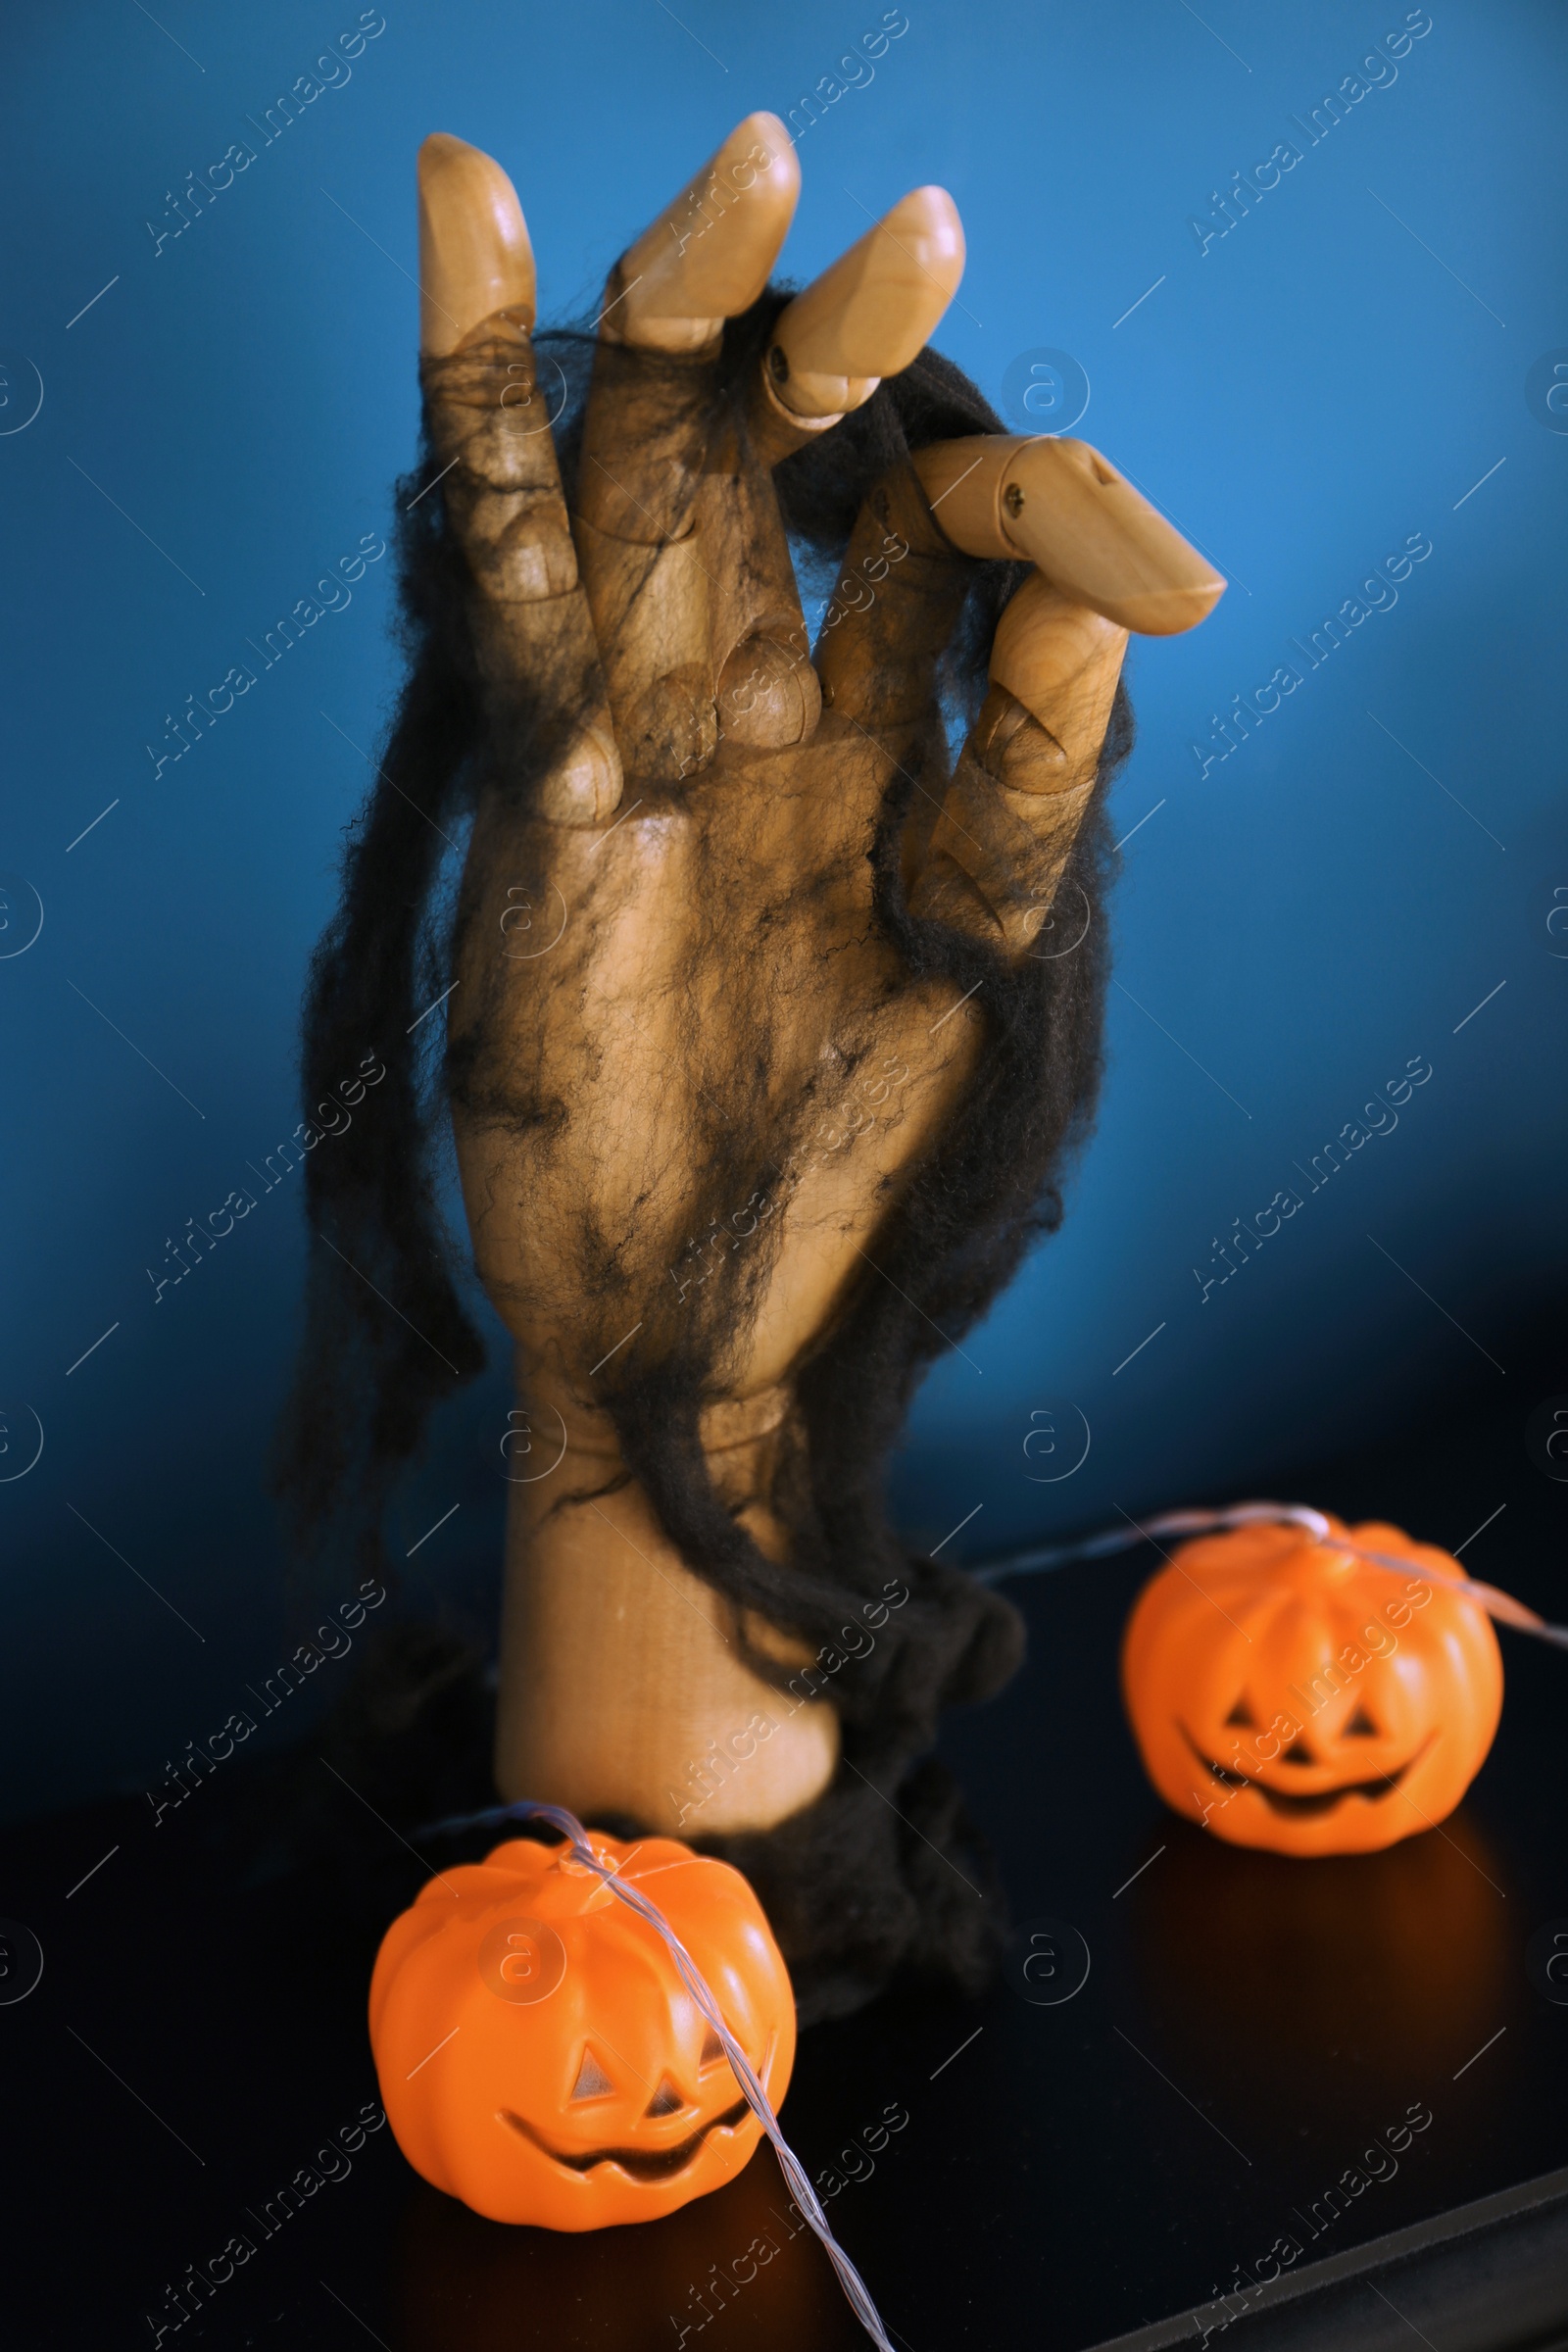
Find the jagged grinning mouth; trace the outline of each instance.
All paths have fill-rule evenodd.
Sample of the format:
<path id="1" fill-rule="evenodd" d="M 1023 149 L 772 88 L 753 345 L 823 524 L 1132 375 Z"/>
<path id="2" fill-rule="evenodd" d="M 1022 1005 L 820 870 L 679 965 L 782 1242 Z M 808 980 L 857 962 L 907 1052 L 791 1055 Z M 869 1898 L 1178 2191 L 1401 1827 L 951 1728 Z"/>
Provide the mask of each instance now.
<path id="1" fill-rule="evenodd" d="M 1264 1797 L 1273 1811 L 1298 1818 L 1324 1814 L 1351 1795 L 1359 1795 L 1373 1802 L 1387 1797 L 1424 1755 L 1436 1735 L 1431 1733 L 1420 1748 L 1392 1774 L 1316 1794 L 1298 1796 L 1221 1765 L 1203 1753 L 1183 1725 L 1182 1732 L 1193 1753 L 1221 1786 L 1232 1791 L 1248 1788 Z"/>
<path id="2" fill-rule="evenodd" d="M 607 2162 L 618 2166 L 634 2180 L 651 2182 L 668 2180 L 686 2168 L 695 2158 L 713 2131 L 734 2128 L 751 2111 L 744 2097 L 727 2110 L 703 2125 L 686 2139 L 666 2151 L 651 2152 L 618 2148 L 598 2149 L 584 2154 L 566 2154 L 550 2145 L 523 2118 L 509 2110 L 498 2111 L 500 2119 L 563 2167 L 582 2174 Z"/>

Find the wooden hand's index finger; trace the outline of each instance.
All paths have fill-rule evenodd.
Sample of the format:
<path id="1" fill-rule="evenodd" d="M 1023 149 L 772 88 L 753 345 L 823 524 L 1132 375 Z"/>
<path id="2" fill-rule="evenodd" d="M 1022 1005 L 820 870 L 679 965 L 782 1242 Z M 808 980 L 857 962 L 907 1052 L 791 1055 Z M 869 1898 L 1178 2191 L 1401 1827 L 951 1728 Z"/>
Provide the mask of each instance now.
<path id="1" fill-rule="evenodd" d="M 1203 619 L 1226 588 L 1224 577 L 1088 443 L 1051 436 L 968 438 L 927 446 L 912 461 L 947 540 L 967 556 L 1033 561 L 1061 595 L 1135 633 L 1160 635 L 1183 632 Z"/>

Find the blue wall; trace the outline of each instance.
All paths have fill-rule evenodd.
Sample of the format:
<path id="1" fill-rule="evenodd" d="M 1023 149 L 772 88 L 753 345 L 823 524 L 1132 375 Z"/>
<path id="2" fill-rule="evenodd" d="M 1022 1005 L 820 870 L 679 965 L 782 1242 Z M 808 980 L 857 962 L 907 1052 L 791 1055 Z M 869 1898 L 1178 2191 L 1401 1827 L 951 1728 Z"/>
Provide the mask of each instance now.
<path id="1" fill-rule="evenodd" d="M 1567 439 L 1531 368 L 1567 344 L 1562 118 L 1568 32 L 1543 0 L 1448 6 L 1314 144 L 1306 118 L 1406 13 L 1338 0 L 1266 13 L 1236 1 L 913 5 L 906 28 L 799 140 L 806 187 L 785 267 L 810 274 L 911 183 L 944 182 L 962 208 L 971 268 L 939 340 L 996 398 L 1019 354 L 1065 350 L 1091 386 L 1080 427 L 1211 552 L 1234 585 L 1203 630 L 1131 655 L 1141 741 L 1114 799 L 1125 849 L 1103 1109 L 1061 1234 L 925 1388 L 898 1480 L 901 1511 L 929 1542 L 981 1503 L 953 1554 L 1178 1497 L 1251 1492 L 1294 1457 L 1382 1428 L 1485 1349 L 1506 1369 L 1506 1335 L 1561 1275 L 1562 1094 L 1554 1005 L 1568 977 L 1568 858 L 1555 826 L 1564 736 L 1560 566 Z M 10 1436 L 0 1504 L 14 1809 L 149 1782 L 281 1654 L 284 1602 L 262 1462 L 298 1326 L 301 1201 L 280 1185 L 191 1278 L 154 1304 L 167 1238 L 222 1200 L 292 1127 L 295 1007 L 394 679 L 383 560 L 175 765 L 167 725 L 363 540 L 374 547 L 416 434 L 413 152 L 432 127 L 473 139 L 513 172 L 537 244 L 546 314 L 581 312 L 618 249 L 747 109 L 789 110 L 884 13 L 814 0 L 784 10 L 596 0 L 566 10 L 396 0 L 342 80 L 268 145 L 251 123 L 360 14 L 281 0 L 246 12 L 163 0 L 157 22 L 117 2 L 14 16 L 5 43 L 12 123 L 0 162 L 8 238 L 0 456 L 9 523 L 1 865 L 14 877 L 0 948 L 42 934 L 0 965 L 8 1052 L 7 1286 L 0 1367 Z M 406 1545 L 459 1499 L 460 1513 L 415 1556 L 424 1592 L 484 1612 L 499 1544 L 501 1490 L 479 1466 L 472 1396 L 449 1412 L 405 1503 Z M 1295 648 L 1414 535 L 1432 549 L 1316 669 Z M 1414 1058 L 1429 1075 L 1318 1191 L 1299 1172 Z M 1212 719 L 1285 664 L 1301 679 L 1226 758 Z M 172 195 L 240 140 L 256 158 L 177 237 Z M 1286 1190 L 1301 1203 L 1227 1281 L 1216 1245 Z M 1299 156 L 1227 231 L 1215 196 L 1286 142 Z"/>

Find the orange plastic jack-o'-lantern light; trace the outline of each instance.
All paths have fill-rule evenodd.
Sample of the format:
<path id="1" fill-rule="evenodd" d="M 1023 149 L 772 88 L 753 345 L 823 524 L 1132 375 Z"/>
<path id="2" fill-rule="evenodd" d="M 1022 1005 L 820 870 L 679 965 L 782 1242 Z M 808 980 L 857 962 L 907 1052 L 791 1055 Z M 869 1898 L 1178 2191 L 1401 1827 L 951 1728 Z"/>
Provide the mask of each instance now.
<path id="1" fill-rule="evenodd" d="M 1185 1543 L 1144 1590 L 1128 1621 L 1121 1660 L 1125 1703 L 1149 1777 L 1168 1804 L 1230 1842 L 1302 1856 L 1376 1850 L 1436 1825 L 1454 1809 L 1487 1756 L 1498 1722 L 1502 1691 L 1501 1657 L 1488 1613 L 1463 1590 L 1464 1572 L 1450 1556 L 1380 1522 L 1349 1528 L 1330 1517 L 1326 1542 L 1298 1525 L 1261 1524 Z M 1334 1538 L 1410 1565 L 1407 1575 L 1357 1556 Z"/>
<path id="2" fill-rule="evenodd" d="M 369 2030 L 385 2111 L 402 2151 L 423 2178 L 490 2219 L 575 2231 L 662 2217 L 734 2177 L 753 2155 L 762 2128 L 744 2096 L 721 2043 L 687 1991 L 662 1937 L 565 1847 L 517 1838 L 497 1846 L 483 1863 L 442 1871 L 387 1931 L 370 1984 Z M 776 2109 L 790 2079 L 797 2035 L 788 1973 L 753 1890 L 739 1872 L 666 1838 L 626 1844 L 591 1832 L 592 1851 L 660 1909 L 711 1989 L 725 2023 Z"/>

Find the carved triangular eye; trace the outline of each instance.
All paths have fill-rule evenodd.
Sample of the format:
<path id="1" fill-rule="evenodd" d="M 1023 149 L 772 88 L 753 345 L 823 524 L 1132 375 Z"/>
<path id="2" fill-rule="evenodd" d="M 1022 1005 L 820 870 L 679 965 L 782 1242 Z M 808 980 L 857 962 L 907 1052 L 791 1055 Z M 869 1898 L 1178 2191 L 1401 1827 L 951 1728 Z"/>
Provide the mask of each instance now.
<path id="1" fill-rule="evenodd" d="M 1227 1726 L 1234 1726 L 1244 1728 L 1255 1728 L 1255 1720 L 1247 1705 L 1245 1698 L 1239 1696 L 1229 1715 L 1224 1719 Z"/>
<path id="2" fill-rule="evenodd" d="M 1378 1737 L 1377 1728 L 1362 1705 L 1358 1704 L 1345 1726 L 1341 1737 Z"/>
<path id="3" fill-rule="evenodd" d="M 710 2026 L 706 2034 L 699 2063 L 700 2071 L 705 2071 L 711 2065 L 725 2058 L 724 2047 L 716 2032 Z"/>
<path id="4" fill-rule="evenodd" d="M 680 2111 L 686 2103 L 667 2076 L 662 2076 L 646 2112 L 647 2118 L 659 2118 Z"/>
<path id="5" fill-rule="evenodd" d="M 598 2098 L 614 2093 L 614 2085 L 595 2058 L 591 2050 L 585 2048 L 578 2074 L 570 2094 L 571 2100 L 575 2101 Z"/>

